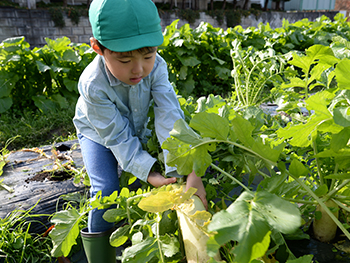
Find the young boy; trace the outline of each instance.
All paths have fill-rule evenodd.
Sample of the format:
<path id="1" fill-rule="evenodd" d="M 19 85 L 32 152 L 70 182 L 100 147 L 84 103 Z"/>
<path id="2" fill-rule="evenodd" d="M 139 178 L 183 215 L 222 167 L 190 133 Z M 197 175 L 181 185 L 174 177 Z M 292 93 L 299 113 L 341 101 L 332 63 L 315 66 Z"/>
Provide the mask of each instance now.
<path id="1" fill-rule="evenodd" d="M 94 0 L 91 4 L 89 11 L 89 17 L 92 28 L 93 36 L 90 40 L 92 49 L 98 54 L 81 75 L 78 86 L 80 97 L 77 103 L 74 120 L 81 148 L 85 166 L 91 182 L 91 197 L 101 190 L 104 197 L 119 189 L 118 164 L 126 171 L 131 173 L 141 180 L 147 182 L 156 187 L 176 182 L 177 173 L 176 168 L 166 166 L 167 179 L 157 172 L 150 172 L 156 160 L 142 148 L 140 141 L 145 137 L 150 101 L 154 100 L 155 126 L 158 139 L 161 144 L 168 136 L 176 120 L 183 118 L 183 113 L 180 107 L 175 93 L 169 81 L 166 63 L 157 52 L 157 46 L 162 44 L 163 38 L 159 15 L 156 7 L 151 0 Z M 113 227 L 113 224 L 106 222 L 102 217 L 104 210 L 96 210 L 89 214 L 88 227 L 89 233 L 106 231 Z M 205 190 L 201 179 L 193 172 L 187 176 L 187 188 L 194 187 L 198 189 L 197 194 L 202 200 L 206 206 Z"/>

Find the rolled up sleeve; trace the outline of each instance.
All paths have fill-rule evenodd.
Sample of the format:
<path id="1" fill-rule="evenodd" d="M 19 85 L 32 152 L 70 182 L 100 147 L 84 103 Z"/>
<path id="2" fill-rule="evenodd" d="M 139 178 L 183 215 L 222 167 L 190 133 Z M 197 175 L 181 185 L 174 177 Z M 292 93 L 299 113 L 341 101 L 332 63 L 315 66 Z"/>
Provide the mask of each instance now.
<path id="1" fill-rule="evenodd" d="M 180 106 L 175 92 L 171 84 L 168 79 L 168 74 L 166 64 L 163 59 L 161 63 L 154 75 L 154 80 L 151 91 L 154 102 L 155 124 L 155 128 L 157 137 L 161 145 L 169 136 L 169 133 L 173 128 L 175 122 L 179 119 L 184 117 L 183 111 L 182 111 Z M 176 171 L 176 168 L 165 165 L 166 170 L 166 174 Z M 167 150 L 163 150 L 165 161 L 168 152 Z"/>

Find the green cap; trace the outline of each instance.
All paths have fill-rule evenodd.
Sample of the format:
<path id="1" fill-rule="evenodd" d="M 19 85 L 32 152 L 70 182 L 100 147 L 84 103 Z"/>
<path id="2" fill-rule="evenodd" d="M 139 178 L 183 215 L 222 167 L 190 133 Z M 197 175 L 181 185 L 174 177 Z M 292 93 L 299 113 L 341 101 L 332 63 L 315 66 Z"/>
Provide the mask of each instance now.
<path id="1" fill-rule="evenodd" d="M 163 42 L 163 36 L 158 11 L 154 3 L 150 0 L 93 0 L 90 6 L 89 13 L 89 19 L 91 24 L 93 35 L 102 45 L 111 50 L 117 52 L 125 52 L 140 49 L 138 48 L 160 46 Z"/>

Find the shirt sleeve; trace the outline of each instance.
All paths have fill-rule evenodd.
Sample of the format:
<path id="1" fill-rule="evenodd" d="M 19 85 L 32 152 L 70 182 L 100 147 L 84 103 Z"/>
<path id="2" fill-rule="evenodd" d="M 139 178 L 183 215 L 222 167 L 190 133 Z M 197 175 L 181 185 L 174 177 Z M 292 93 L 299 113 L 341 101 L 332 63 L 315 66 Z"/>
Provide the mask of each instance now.
<path id="1" fill-rule="evenodd" d="M 161 144 L 169 137 L 169 133 L 173 128 L 175 122 L 179 119 L 184 117 L 183 111 L 182 111 L 178 101 L 177 96 L 168 78 L 168 74 L 166 62 L 161 58 L 160 64 L 155 72 L 151 90 L 154 103 L 155 124 L 155 128 L 156 134 L 160 144 Z M 166 174 L 173 177 L 176 171 L 176 167 L 170 167 L 165 164 Z M 168 152 L 167 150 L 163 150 L 164 157 L 165 161 Z"/>
<path id="2" fill-rule="evenodd" d="M 98 86 L 105 86 L 105 83 L 94 83 L 94 86 L 89 83 L 82 83 L 79 88 L 81 92 L 81 98 L 83 101 L 83 105 L 80 109 L 87 118 L 90 124 L 101 139 L 105 147 L 109 148 L 113 153 L 122 169 L 133 174 L 141 180 L 147 181 L 148 175 L 156 159 L 151 156 L 148 152 L 143 150 L 139 138 L 132 135 L 129 120 L 121 114 L 117 107 L 110 99 L 105 91 Z"/>

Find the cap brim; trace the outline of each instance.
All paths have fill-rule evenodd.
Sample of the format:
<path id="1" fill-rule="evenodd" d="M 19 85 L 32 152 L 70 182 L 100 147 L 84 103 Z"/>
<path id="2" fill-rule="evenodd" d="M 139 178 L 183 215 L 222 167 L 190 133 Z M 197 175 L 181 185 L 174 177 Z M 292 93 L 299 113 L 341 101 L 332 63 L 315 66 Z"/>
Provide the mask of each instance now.
<path id="1" fill-rule="evenodd" d="M 144 34 L 134 36 L 126 38 L 109 40 L 100 41 L 101 44 L 107 48 L 112 51 L 119 52 L 126 52 L 135 50 L 146 47 L 151 47 L 160 46 L 163 42 L 164 39 L 161 31 L 156 31 L 158 32 L 155 32 Z"/>

